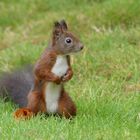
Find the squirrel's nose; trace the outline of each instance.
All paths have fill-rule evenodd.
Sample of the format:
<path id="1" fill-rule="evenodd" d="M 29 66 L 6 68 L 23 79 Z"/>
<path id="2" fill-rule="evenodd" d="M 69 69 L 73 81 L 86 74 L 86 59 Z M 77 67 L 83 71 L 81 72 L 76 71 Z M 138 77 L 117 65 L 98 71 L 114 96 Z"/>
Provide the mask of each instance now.
<path id="1" fill-rule="evenodd" d="M 83 45 L 80 45 L 80 46 L 81 51 L 84 47 Z"/>

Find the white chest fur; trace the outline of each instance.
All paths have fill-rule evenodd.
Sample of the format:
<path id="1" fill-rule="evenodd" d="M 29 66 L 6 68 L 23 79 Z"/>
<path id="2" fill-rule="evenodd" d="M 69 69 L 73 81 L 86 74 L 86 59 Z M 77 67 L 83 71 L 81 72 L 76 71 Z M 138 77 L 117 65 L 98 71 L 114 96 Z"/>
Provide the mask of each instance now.
<path id="1" fill-rule="evenodd" d="M 58 109 L 58 103 L 60 95 L 62 85 L 60 84 L 61 85 L 54 84 L 56 83 L 49 82 L 46 87 L 45 91 L 46 99 L 46 104 L 47 112 L 50 113 L 56 113 Z M 56 61 L 52 69 L 52 72 L 56 75 L 61 77 L 61 76 L 65 75 L 66 72 L 68 68 L 68 65 L 66 56 L 57 56 L 57 57 Z"/>
<path id="2" fill-rule="evenodd" d="M 60 76 L 60 77 L 64 75 L 66 72 L 68 68 L 68 65 L 66 56 L 58 56 L 56 60 L 56 62 L 53 68 L 52 67 L 52 72 L 58 76 Z"/>

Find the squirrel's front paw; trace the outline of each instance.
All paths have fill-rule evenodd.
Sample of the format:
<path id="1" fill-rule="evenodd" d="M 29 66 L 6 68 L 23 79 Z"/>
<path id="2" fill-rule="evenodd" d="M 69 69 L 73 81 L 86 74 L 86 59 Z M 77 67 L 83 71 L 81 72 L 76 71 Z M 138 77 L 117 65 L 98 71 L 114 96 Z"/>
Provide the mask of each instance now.
<path id="1" fill-rule="evenodd" d="M 55 80 L 56 85 L 57 84 L 59 84 L 63 81 L 62 80 L 61 78 L 57 76 Z"/>
<path id="2" fill-rule="evenodd" d="M 33 113 L 30 109 L 26 108 L 20 108 L 22 109 L 17 109 L 14 113 L 14 118 L 19 119 L 28 119 L 32 117 L 33 117 Z"/>
<path id="3" fill-rule="evenodd" d="M 68 70 L 66 74 L 62 77 L 62 82 L 66 82 L 70 80 L 72 78 L 73 74 L 72 70 Z"/>

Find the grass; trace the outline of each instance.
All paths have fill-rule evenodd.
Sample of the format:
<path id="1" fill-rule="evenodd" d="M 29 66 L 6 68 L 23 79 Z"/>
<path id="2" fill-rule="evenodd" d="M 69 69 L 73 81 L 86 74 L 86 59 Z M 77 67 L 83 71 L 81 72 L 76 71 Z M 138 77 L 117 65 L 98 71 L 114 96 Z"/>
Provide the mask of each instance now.
<path id="1" fill-rule="evenodd" d="M 46 118 L 43 116 L 39 116 L 27 121 L 16 121 L 13 117 L 13 112 L 16 108 L 11 102 L 5 103 L 0 99 L 0 140 L 10 140 L 14 139 L 23 140 L 56 140 L 54 139 L 63 140 L 77 140 L 84 139 L 89 140 L 93 139 L 102 140 L 112 140 L 116 139 L 127 140 L 140 140 L 140 65 L 140 1 L 138 0 L 84 0 L 67 0 L 69 1 L 61 0 L 56 1 L 44 0 L 23 0 L 1 0 L 0 3 L 0 60 L 0 73 L 13 70 L 14 69 L 28 63 L 35 63 L 43 50 L 47 45 L 52 28 L 52 24 L 55 20 L 66 19 L 70 26 L 70 29 L 79 36 L 85 45 L 85 49 L 80 53 L 72 57 L 72 64 L 74 72 L 74 76 L 72 80 L 67 83 L 66 87 L 76 104 L 78 111 L 77 115 L 72 121 L 53 117 Z"/>

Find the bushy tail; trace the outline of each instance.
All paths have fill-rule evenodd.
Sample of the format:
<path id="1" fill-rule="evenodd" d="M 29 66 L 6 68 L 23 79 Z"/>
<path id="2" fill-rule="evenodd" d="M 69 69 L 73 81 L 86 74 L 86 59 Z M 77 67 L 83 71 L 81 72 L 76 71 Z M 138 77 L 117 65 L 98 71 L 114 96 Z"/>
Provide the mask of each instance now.
<path id="1" fill-rule="evenodd" d="M 33 79 L 32 66 L 27 66 L 22 69 L 15 71 L 11 73 L 7 73 L 3 74 L 1 78 L 0 79 L 0 97 L 6 100 L 10 99 L 11 100 L 18 105 L 20 106 L 18 107 L 25 107 L 27 104 L 27 96 L 33 84 Z"/>

